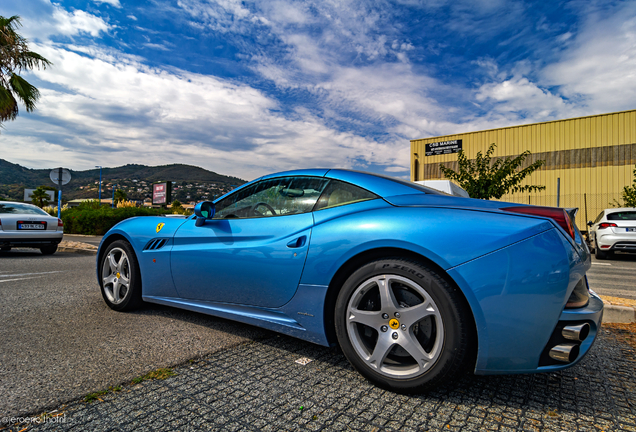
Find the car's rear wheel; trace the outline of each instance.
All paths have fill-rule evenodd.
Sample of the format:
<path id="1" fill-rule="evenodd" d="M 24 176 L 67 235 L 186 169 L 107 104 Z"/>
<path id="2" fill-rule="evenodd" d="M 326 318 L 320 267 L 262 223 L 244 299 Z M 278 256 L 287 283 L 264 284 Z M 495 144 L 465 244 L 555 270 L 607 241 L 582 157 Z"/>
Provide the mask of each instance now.
<path id="1" fill-rule="evenodd" d="M 43 255 L 50 255 L 54 254 L 57 251 L 58 245 L 51 245 L 53 246 L 49 246 L 41 247 L 40 250 Z"/>
<path id="2" fill-rule="evenodd" d="M 451 285 L 433 269 L 419 263 L 396 258 L 376 261 L 363 266 L 351 275 L 341 289 L 336 304 L 335 314 L 336 332 L 341 347 L 345 355 L 356 369 L 369 380 L 382 387 L 401 392 L 412 392 L 425 390 L 458 374 L 464 367 L 473 340 L 471 336 L 472 320 L 469 309 L 457 288 Z"/>
<path id="3" fill-rule="evenodd" d="M 109 245 L 106 249 L 101 258 L 100 265 L 100 284 L 103 297 L 108 306 L 113 310 L 122 311 L 134 310 L 142 304 L 141 291 L 141 278 L 138 263 L 134 252 L 130 244 L 123 240 L 118 240 Z"/>

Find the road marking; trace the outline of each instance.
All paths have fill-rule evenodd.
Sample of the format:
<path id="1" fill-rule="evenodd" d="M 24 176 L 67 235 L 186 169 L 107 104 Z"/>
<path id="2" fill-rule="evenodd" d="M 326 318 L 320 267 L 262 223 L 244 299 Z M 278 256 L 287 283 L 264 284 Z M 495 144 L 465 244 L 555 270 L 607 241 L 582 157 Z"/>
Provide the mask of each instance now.
<path id="1" fill-rule="evenodd" d="M 22 276 L 41 275 L 47 274 L 60 273 L 64 271 L 51 271 L 49 272 L 42 272 L 32 273 L 18 274 L 14 274 L 0 275 L 0 277 L 13 277 Z"/>
<path id="2" fill-rule="evenodd" d="M 612 264 L 606 263 L 600 263 L 592 262 L 592 265 L 610 266 L 612 266 Z"/>
<path id="3" fill-rule="evenodd" d="M 35 277 L 20 278 L 14 279 L 10 279 L 0 280 L 0 283 L 5 282 L 14 281 L 27 280 L 29 279 L 40 278 L 44 276 L 33 276 Z"/>

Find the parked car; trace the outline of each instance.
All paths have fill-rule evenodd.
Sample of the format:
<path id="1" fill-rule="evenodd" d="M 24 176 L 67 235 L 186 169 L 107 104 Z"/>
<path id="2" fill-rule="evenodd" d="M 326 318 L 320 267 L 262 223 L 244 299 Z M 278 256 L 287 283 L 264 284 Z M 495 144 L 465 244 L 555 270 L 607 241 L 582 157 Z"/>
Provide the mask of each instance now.
<path id="1" fill-rule="evenodd" d="M 45 255 L 54 254 L 63 237 L 63 223 L 61 219 L 51 216 L 43 210 L 33 204 L 5 201 L 0 201 L 0 251 L 10 251 L 12 247 L 38 248 Z"/>
<path id="2" fill-rule="evenodd" d="M 632 252 L 636 252 L 636 208 L 614 208 L 603 210 L 594 221 L 588 221 L 590 242 L 595 253 L 596 259 L 604 259 L 612 255 L 615 251 Z"/>
<path id="3" fill-rule="evenodd" d="M 591 264 L 590 253 L 573 221 L 564 209 L 532 206 L 450 196 L 410 182 L 355 171 L 318 169 L 272 174 L 250 182 L 214 201 L 197 203 L 192 218 L 139 217 L 121 222 L 105 234 L 97 254 L 97 277 L 105 303 L 116 311 L 134 310 L 143 301 L 187 309 L 256 325 L 326 346 L 338 344 L 353 366 L 373 383 L 395 391 L 410 392 L 425 390 L 445 381 L 467 368 L 478 374 L 553 372 L 573 365 L 587 353 L 597 335 L 603 311 L 603 301 L 589 289 L 586 273 Z"/>

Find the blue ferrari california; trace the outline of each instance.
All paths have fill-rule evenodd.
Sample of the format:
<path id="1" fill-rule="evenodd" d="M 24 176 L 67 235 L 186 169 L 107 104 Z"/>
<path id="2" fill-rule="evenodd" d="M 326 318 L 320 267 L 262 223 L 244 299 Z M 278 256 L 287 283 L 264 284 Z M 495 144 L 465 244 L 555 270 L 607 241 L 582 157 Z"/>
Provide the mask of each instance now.
<path id="1" fill-rule="evenodd" d="M 353 366 L 370 381 L 394 391 L 411 392 L 425 390 L 467 369 L 478 374 L 549 372 L 572 366 L 588 352 L 600 328 L 604 303 L 588 286 L 586 275 L 591 263 L 590 253 L 574 222 L 563 209 L 453 197 L 398 179 L 347 170 L 314 169 L 273 174 L 254 180 L 212 202 L 200 202 L 195 208 L 195 215 L 189 218 L 141 217 L 122 221 L 104 236 L 97 255 L 97 277 L 107 306 L 120 312 L 133 309 L 145 301 L 191 310 L 255 325 L 326 346 L 338 344 Z"/>

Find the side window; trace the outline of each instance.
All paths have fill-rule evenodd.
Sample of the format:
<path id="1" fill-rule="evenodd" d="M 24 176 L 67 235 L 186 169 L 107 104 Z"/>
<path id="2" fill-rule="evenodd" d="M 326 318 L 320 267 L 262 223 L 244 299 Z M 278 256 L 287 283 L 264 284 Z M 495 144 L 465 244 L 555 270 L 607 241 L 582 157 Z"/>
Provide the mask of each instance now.
<path id="1" fill-rule="evenodd" d="M 316 204 L 315 211 L 327 208 L 335 207 L 378 198 L 376 195 L 352 184 L 336 180 L 330 180 L 330 181 Z"/>
<path id="2" fill-rule="evenodd" d="M 594 223 L 598 223 L 602 218 L 604 214 L 604 211 L 600 211 L 602 212 L 599 214 L 594 222 Z"/>
<path id="3" fill-rule="evenodd" d="M 214 219 L 233 218 L 251 218 L 280 216 L 310 212 L 316 203 L 328 181 L 324 178 L 314 177 L 281 177 L 261 181 L 237 192 L 216 203 L 216 211 Z"/>

